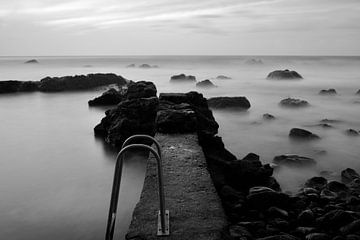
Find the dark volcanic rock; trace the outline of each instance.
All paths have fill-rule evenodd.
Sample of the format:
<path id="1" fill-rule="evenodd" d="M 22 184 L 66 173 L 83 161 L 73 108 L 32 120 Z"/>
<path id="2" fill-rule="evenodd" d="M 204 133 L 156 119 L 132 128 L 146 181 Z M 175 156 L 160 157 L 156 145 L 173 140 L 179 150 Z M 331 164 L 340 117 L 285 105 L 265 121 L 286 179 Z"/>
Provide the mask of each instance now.
<path id="1" fill-rule="evenodd" d="M 124 97 L 120 92 L 113 88 L 111 88 L 100 96 L 88 101 L 88 105 L 91 106 L 98 106 L 115 105 L 119 103 L 123 100 Z"/>
<path id="2" fill-rule="evenodd" d="M 268 113 L 264 113 L 266 114 L 263 114 L 263 119 L 266 120 L 273 120 L 276 118 L 274 116 Z"/>
<path id="3" fill-rule="evenodd" d="M 212 88 L 217 86 L 213 84 L 210 80 L 206 79 L 206 80 L 201 81 L 197 83 L 196 82 L 196 87 L 205 88 Z"/>
<path id="4" fill-rule="evenodd" d="M 219 80 L 231 79 L 232 78 L 224 75 L 219 75 L 215 78 Z M 360 90 L 359 89 L 359 91 L 360 91 Z"/>
<path id="5" fill-rule="evenodd" d="M 306 235 L 305 239 L 308 240 L 330 240 L 331 238 L 328 234 L 322 233 L 311 233 L 307 235 Z"/>
<path id="6" fill-rule="evenodd" d="M 305 187 L 309 188 L 313 188 L 320 191 L 325 188 L 327 184 L 327 180 L 323 177 L 311 177 L 313 178 L 308 179 L 305 184 Z"/>
<path id="7" fill-rule="evenodd" d="M 143 64 L 139 65 L 139 68 L 152 68 L 152 66 L 148 64 Z"/>
<path id="8" fill-rule="evenodd" d="M 171 77 L 170 81 L 173 82 L 194 82 L 196 81 L 196 77 L 191 75 L 179 74 L 180 75 L 175 75 Z"/>
<path id="9" fill-rule="evenodd" d="M 251 105 L 250 104 L 250 103 L 246 97 L 215 97 L 207 100 L 210 108 L 223 109 L 230 108 L 249 109 Z"/>
<path id="10" fill-rule="evenodd" d="M 137 82 L 131 82 L 128 84 L 128 88 L 126 94 L 126 98 L 130 100 L 131 99 L 139 98 L 143 98 L 156 97 L 157 91 L 155 86 L 152 82 L 144 81 L 139 81 Z"/>
<path id="11" fill-rule="evenodd" d="M 121 147 L 122 143 L 130 136 L 136 134 L 145 134 L 153 136 L 155 135 L 155 120 L 159 102 L 157 97 L 153 97 L 149 98 L 142 98 L 122 101 L 122 102 L 118 104 L 116 108 L 106 111 L 106 115 L 101 121 L 101 123 L 96 126 L 94 130 L 96 134 L 104 137 L 107 142 L 117 147 Z"/>
<path id="12" fill-rule="evenodd" d="M 355 93 L 358 95 L 360 95 L 360 89 Z"/>
<path id="13" fill-rule="evenodd" d="M 301 227 L 302 226 L 312 226 L 315 221 L 315 214 L 309 209 L 305 209 L 307 210 L 302 211 L 298 216 L 297 220 Z"/>
<path id="14" fill-rule="evenodd" d="M 275 235 L 262 238 L 257 238 L 257 240 L 299 240 L 299 239 L 291 235 L 287 234 L 281 234 L 279 235 Z"/>
<path id="15" fill-rule="evenodd" d="M 320 95 L 336 95 L 337 93 L 335 89 L 331 88 L 332 89 L 326 89 L 328 90 L 324 89 L 319 92 Z"/>
<path id="16" fill-rule="evenodd" d="M 360 219 L 358 220 L 356 220 L 343 227 L 340 229 L 341 233 L 345 234 L 349 234 L 358 232 L 359 234 L 360 228 Z"/>
<path id="17" fill-rule="evenodd" d="M 289 107 L 304 107 L 309 106 L 309 103 L 307 101 L 299 99 L 290 98 L 286 98 L 286 99 L 281 100 L 279 104 L 282 106 Z"/>
<path id="18" fill-rule="evenodd" d="M 343 183 L 347 184 L 359 179 L 360 179 L 360 175 L 353 169 L 349 168 L 346 169 L 341 172 L 341 178 Z"/>
<path id="19" fill-rule="evenodd" d="M 312 166 L 316 164 L 316 162 L 314 159 L 297 155 L 293 154 L 286 154 L 284 155 L 274 156 L 273 162 L 279 165 L 284 165 L 297 167 L 301 167 L 306 166 L 304 167 L 311 166 Z"/>
<path id="20" fill-rule="evenodd" d="M 319 139 L 320 137 L 318 135 L 314 134 L 311 132 L 307 130 L 298 128 L 294 128 L 290 130 L 289 137 L 297 139 L 302 139 L 306 140 Z"/>
<path id="21" fill-rule="evenodd" d="M 281 80 L 290 79 L 301 79 L 303 78 L 300 74 L 295 71 L 291 71 L 287 69 L 285 70 L 276 70 L 268 74 L 267 79 L 277 79 Z"/>
<path id="22" fill-rule="evenodd" d="M 270 188 L 261 186 L 257 186 L 259 187 L 253 187 L 249 189 L 249 194 L 247 197 L 249 203 L 252 207 L 262 209 L 266 209 L 272 206 L 282 207 L 284 206 L 288 206 L 289 202 L 289 196 L 283 193 L 277 192 Z"/>
<path id="23" fill-rule="evenodd" d="M 34 59 L 30 59 L 32 60 L 29 60 L 23 63 L 28 64 L 35 64 L 39 63 L 38 60 Z"/>
<path id="24" fill-rule="evenodd" d="M 344 132 L 348 135 L 351 136 L 359 136 L 359 132 L 353 129 L 348 129 Z"/>
<path id="25" fill-rule="evenodd" d="M 327 185 L 327 189 L 331 190 L 330 191 L 338 193 L 339 192 L 347 192 L 349 189 L 345 184 L 337 181 L 329 181 Z"/>
<path id="26" fill-rule="evenodd" d="M 332 210 L 316 220 L 318 225 L 326 229 L 339 229 L 339 228 L 348 224 L 355 220 L 353 214 L 347 211 L 341 210 Z"/>
<path id="27" fill-rule="evenodd" d="M 26 81 L 20 81 L 10 80 L 8 81 L 0 81 L 0 94 L 3 93 L 25 92 L 29 92 L 38 90 L 39 83 L 38 82 Z"/>
<path id="28" fill-rule="evenodd" d="M 126 80 L 122 77 L 111 73 L 105 74 L 97 73 L 99 74 L 77 75 L 73 76 L 57 77 L 47 77 L 41 80 L 39 86 L 39 91 L 49 92 L 53 92 L 69 90 L 81 90 L 93 88 L 101 86 L 113 84 L 124 85 L 126 84 Z"/>

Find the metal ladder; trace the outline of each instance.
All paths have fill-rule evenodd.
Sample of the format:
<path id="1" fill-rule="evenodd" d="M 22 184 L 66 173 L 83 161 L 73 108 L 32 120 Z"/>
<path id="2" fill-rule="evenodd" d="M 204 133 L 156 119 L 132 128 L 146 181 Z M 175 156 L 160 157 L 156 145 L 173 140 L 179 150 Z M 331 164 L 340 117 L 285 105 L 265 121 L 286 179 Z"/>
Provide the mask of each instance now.
<path id="1" fill-rule="evenodd" d="M 112 240 L 114 233 L 116 218 L 117 207 L 120 188 L 124 155 L 125 151 L 136 149 L 148 150 L 153 154 L 157 161 L 158 180 L 159 188 L 158 186 L 160 203 L 160 209 L 158 215 L 157 236 L 167 236 L 170 234 L 169 223 L 169 211 L 165 209 L 165 199 L 163 185 L 162 158 L 161 149 L 160 145 L 153 137 L 146 135 L 133 135 L 127 139 L 123 144 L 121 149 L 117 156 L 116 161 L 112 190 L 109 212 L 106 231 L 105 240 Z M 151 142 L 155 144 L 157 152 L 154 148 L 144 144 L 130 144 L 132 141 L 142 139 L 153 141 Z"/>

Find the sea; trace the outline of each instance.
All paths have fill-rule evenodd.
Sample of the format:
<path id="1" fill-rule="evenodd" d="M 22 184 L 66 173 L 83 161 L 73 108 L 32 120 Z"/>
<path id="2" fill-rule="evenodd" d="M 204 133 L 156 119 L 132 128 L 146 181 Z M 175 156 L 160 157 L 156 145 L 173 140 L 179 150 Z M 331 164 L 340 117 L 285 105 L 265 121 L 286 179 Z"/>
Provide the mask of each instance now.
<path id="1" fill-rule="evenodd" d="M 295 194 L 309 177 L 323 175 L 330 179 L 339 179 L 341 170 L 350 167 L 360 172 L 360 136 L 348 136 L 345 131 L 350 128 L 360 131 L 360 95 L 355 94 L 360 88 L 360 57 L 324 56 L 59 56 L 47 57 L 28 56 L 24 57 L 0 57 L 0 80 L 26 80 L 37 81 L 47 76 L 51 77 L 95 73 L 115 73 L 133 81 L 145 80 L 155 82 L 158 93 L 198 91 L 208 98 L 218 96 L 246 96 L 252 105 L 248 111 L 236 111 L 212 110 L 220 126 L 219 133 L 228 149 L 240 159 L 252 152 L 259 155 L 263 163 L 271 163 L 276 155 L 293 154 L 314 158 L 318 164 L 310 168 L 296 168 L 284 167 L 276 168 L 274 175 L 284 191 Z M 94 136 L 93 128 L 104 116 L 105 108 L 88 107 L 87 101 L 100 95 L 106 88 L 76 92 L 46 93 L 35 92 L 31 93 L 0 94 L 0 239 L 14 240 L 56 239 L 104 239 L 116 155 L 115 151 Z M 115 237 L 122 240 L 130 223 L 132 212 L 139 199 L 145 175 L 146 159 L 135 158 L 126 160 L 123 172 Z M 196 76 L 198 81 L 209 79 L 218 87 L 209 89 L 196 88 L 195 83 L 174 84 L 169 81 L 170 76 L 182 73 Z M 265 79 L 269 72 L 279 69 L 295 70 L 303 76 L 303 80 L 282 81 Z M 320 136 L 321 140 L 300 142 L 291 140 L 288 136 L 290 129 L 295 127 L 304 128 Z M 310 103 L 309 107 L 292 109 L 280 107 L 279 102 L 288 97 L 303 99 Z M 335 88 L 338 94 L 334 96 L 319 95 L 319 90 Z M 319 126 L 321 119 L 336 120 L 329 129 Z M 267 112 L 277 118 L 268 122 L 261 116 Z M 157 68 L 138 68 L 142 64 L 157 65 Z M 37 59 L 39 64 L 24 64 L 28 59 Z M 215 79 L 219 75 L 226 75 L 232 79 Z M 137 67 L 128 68 L 131 63 Z"/>

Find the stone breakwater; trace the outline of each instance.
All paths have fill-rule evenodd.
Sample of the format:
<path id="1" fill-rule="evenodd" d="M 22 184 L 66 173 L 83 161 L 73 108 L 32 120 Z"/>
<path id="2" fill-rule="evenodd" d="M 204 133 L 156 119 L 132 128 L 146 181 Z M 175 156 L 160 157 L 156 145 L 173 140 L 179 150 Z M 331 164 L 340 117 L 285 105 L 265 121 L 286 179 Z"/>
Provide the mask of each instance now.
<path id="1" fill-rule="evenodd" d="M 152 129 L 142 128 L 142 122 L 139 120 L 139 129 L 134 129 L 123 136 L 115 139 L 123 139 L 129 135 L 140 133 L 165 133 L 197 133 L 199 143 L 202 148 L 213 183 L 221 199 L 229 224 L 222 233 L 222 239 L 240 239 L 244 240 L 259 239 L 267 240 L 276 239 L 303 239 L 312 240 L 330 239 L 334 240 L 349 239 L 360 239 L 360 176 L 354 169 L 346 169 L 341 172 L 342 181 L 329 181 L 322 177 L 314 177 L 308 180 L 296 195 L 289 195 L 281 191 L 279 184 L 273 176 L 273 168 L 268 164 L 262 164 L 258 155 L 250 152 L 244 159 L 239 159 L 226 149 L 221 137 L 217 136 L 219 126 L 216 122 L 205 98 L 197 92 L 188 93 L 174 93 L 160 94 L 159 99 L 155 96 L 148 98 L 135 98 L 127 101 L 138 101 L 144 103 L 150 101 L 158 102 L 158 105 L 151 108 L 151 115 Z M 106 117 L 113 127 L 105 128 L 104 132 L 108 139 L 124 134 L 119 126 L 131 118 L 136 122 L 137 116 L 132 112 L 141 112 L 141 108 L 148 105 L 144 104 L 135 105 L 139 110 L 126 111 L 122 101 L 116 108 L 107 113 Z M 117 110 L 124 114 L 118 119 L 114 114 Z"/>

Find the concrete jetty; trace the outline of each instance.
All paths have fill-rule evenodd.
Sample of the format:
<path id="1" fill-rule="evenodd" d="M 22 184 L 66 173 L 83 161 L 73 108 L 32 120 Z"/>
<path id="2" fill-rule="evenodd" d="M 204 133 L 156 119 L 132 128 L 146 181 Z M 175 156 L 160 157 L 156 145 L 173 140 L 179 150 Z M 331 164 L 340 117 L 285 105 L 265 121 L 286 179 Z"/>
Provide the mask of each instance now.
<path id="1" fill-rule="evenodd" d="M 215 239 L 221 239 L 221 235 L 223 230 L 227 224 L 226 218 L 218 196 L 206 167 L 206 161 L 202 149 L 198 144 L 197 134 L 179 134 L 171 135 L 157 134 L 155 137 L 161 145 L 163 152 L 163 163 L 164 187 L 166 203 L 166 207 L 170 212 L 170 236 L 161 237 L 161 239 L 169 239 L 173 240 L 184 239 L 210 240 Z M 151 239 L 160 239 L 156 236 L 157 230 L 157 214 L 159 207 L 158 185 L 156 161 L 152 156 L 148 161 L 145 180 L 140 200 L 134 211 L 133 216 L 126 239 L 130 240 Z"/>

